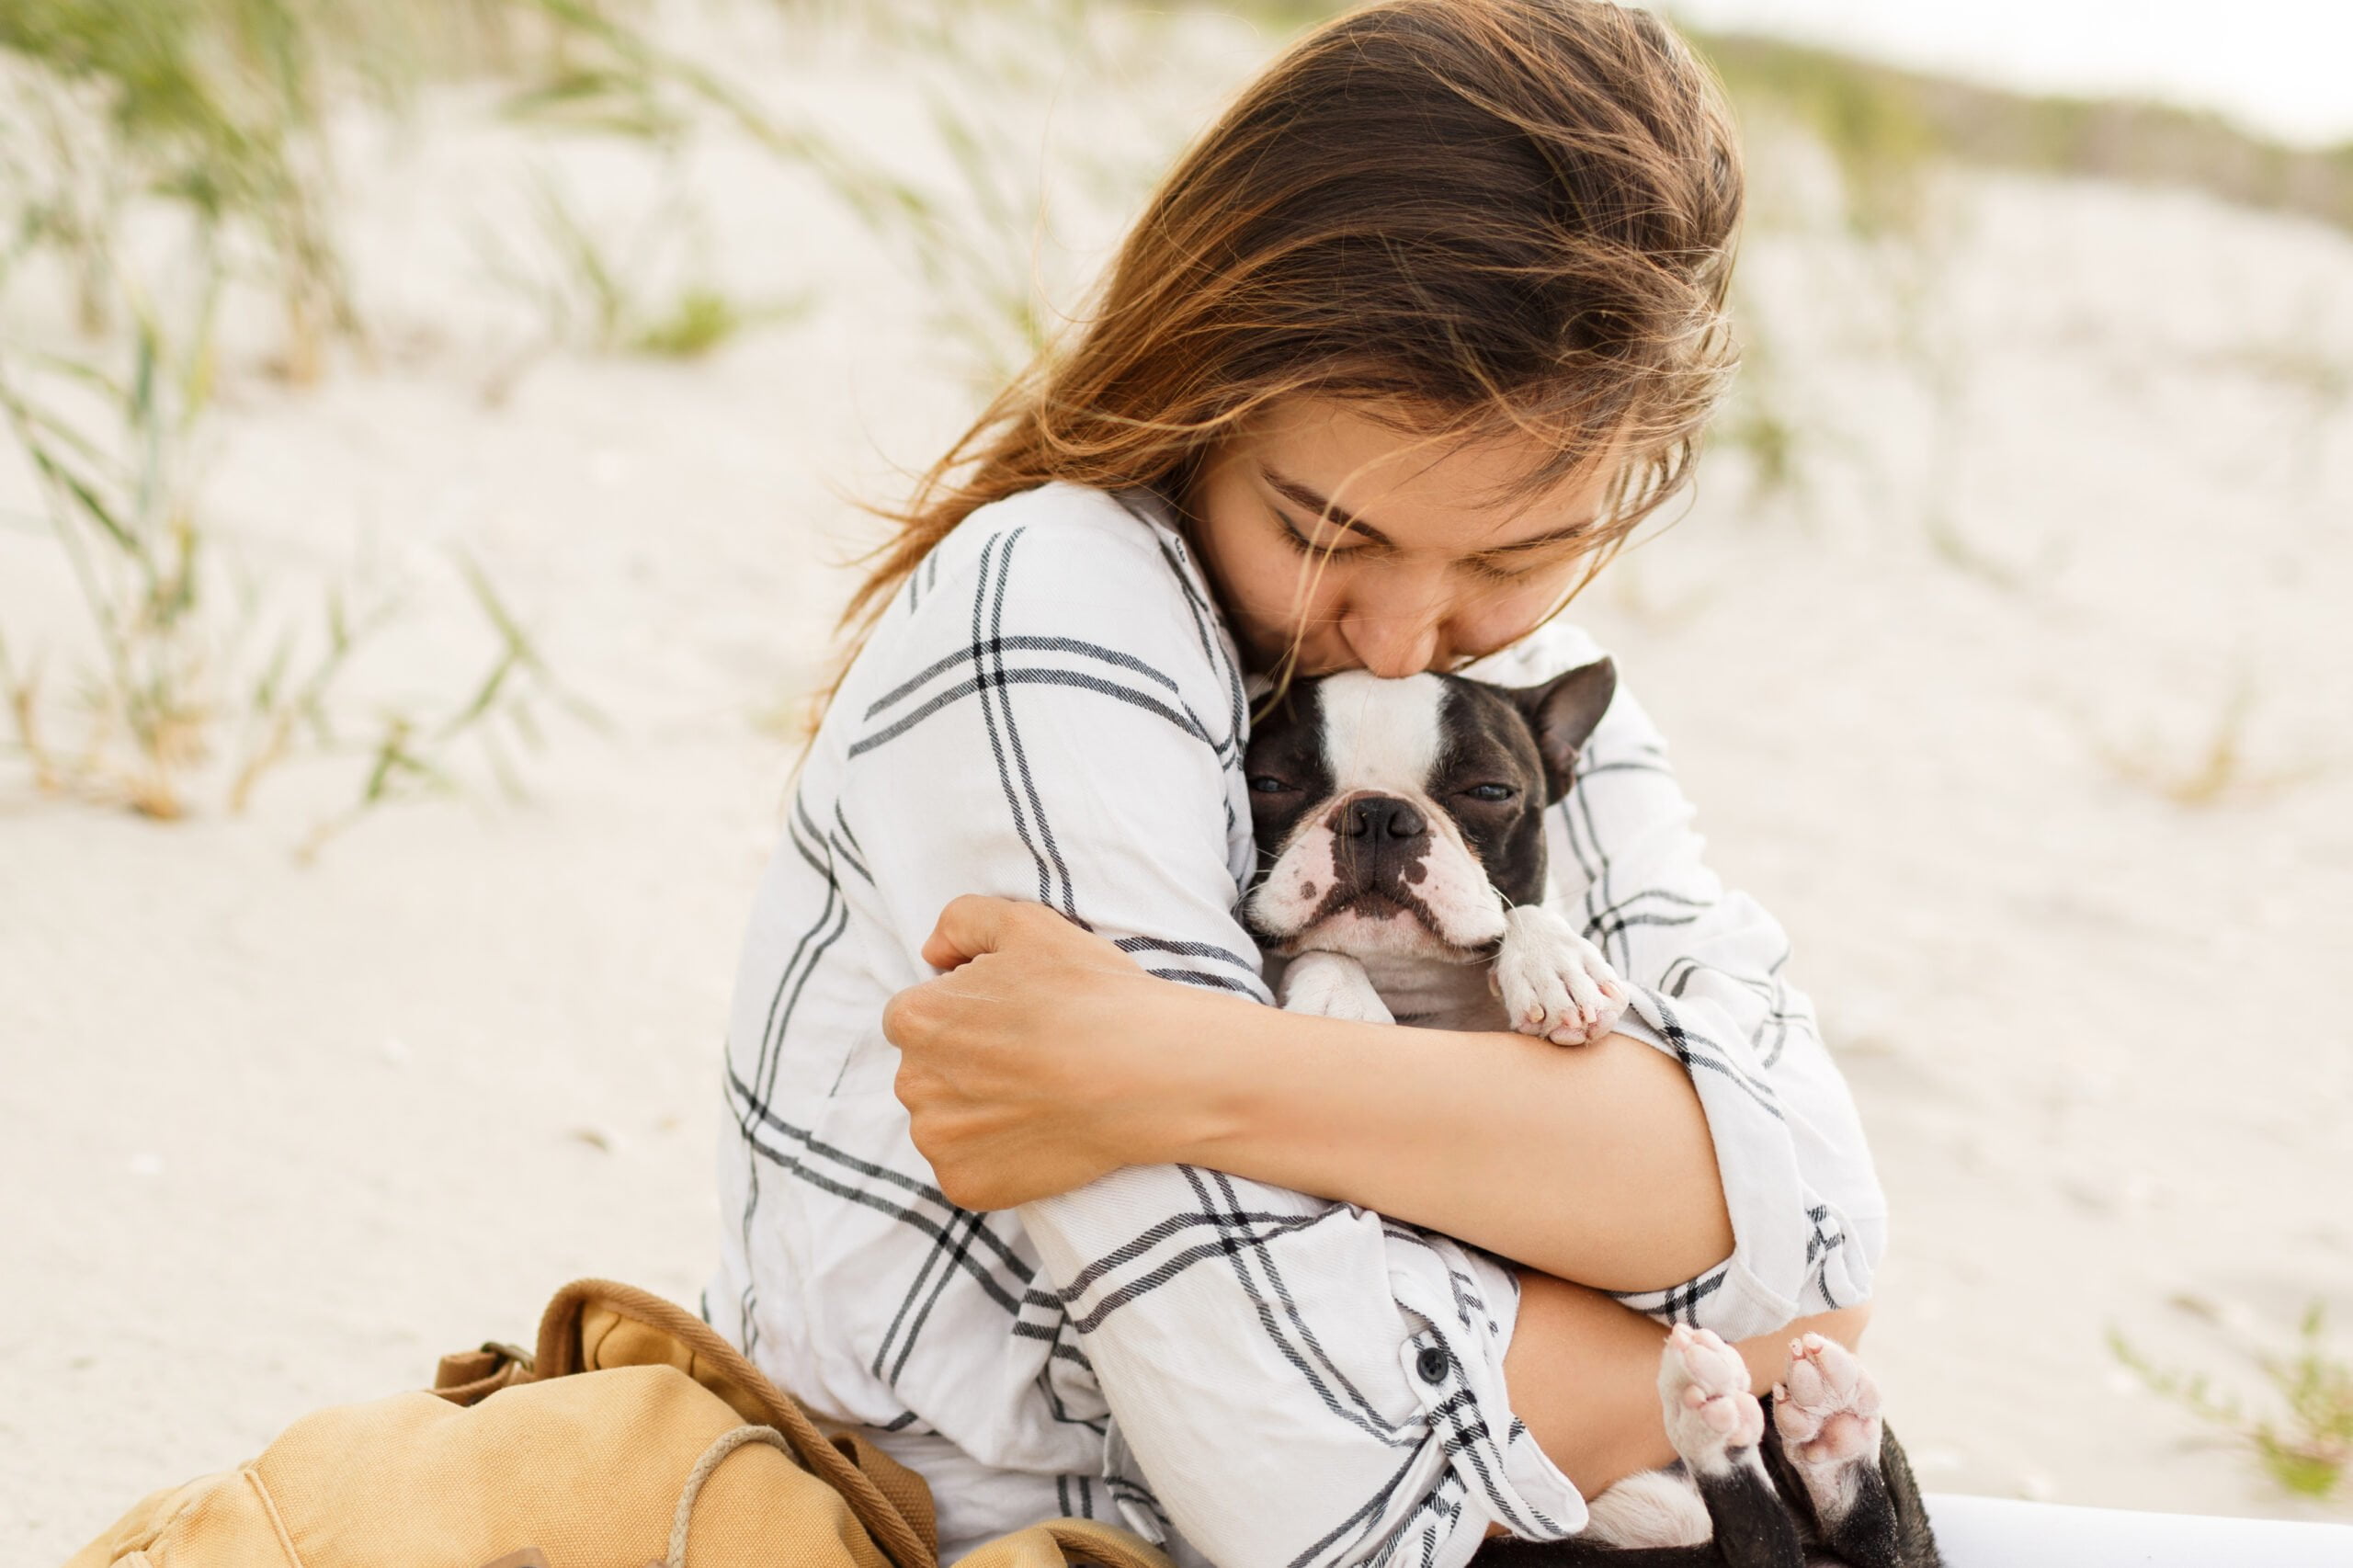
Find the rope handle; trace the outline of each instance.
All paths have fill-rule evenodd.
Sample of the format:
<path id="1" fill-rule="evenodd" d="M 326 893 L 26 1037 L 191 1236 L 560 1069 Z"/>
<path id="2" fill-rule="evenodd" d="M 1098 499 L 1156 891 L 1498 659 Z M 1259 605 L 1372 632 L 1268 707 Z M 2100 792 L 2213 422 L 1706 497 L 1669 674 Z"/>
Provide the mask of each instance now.
<path id="1" fill-rule="evenodd" d="M 792 1450 L 781 1433 L 771 1426 L 745 1424 L 725 1432 L 707 1448 L 687 1475 L 676 1511 L 665 1560 L 656 1568 L 686 1568 L 688 1541 L 693 1511 L 702 1487 L 722 1462 L 740 1448 L 756 1443 L 769 1445 L 792 1460 Z"/>

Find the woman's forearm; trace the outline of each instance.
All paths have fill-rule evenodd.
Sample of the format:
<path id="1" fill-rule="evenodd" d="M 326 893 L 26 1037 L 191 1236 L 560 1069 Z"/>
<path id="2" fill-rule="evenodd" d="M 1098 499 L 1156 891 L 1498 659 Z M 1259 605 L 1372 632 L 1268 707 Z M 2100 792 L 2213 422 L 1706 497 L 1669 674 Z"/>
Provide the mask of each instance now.
<path id="1" fill-rule="evenodd" d="M 1150 975 L 1116 946 L 1035 904 L 963 897 L 946 908 L 923 956 L 948 973 L 893 996 L 881 1023 L 903 1054 L 895 1087 L 909 1109 L 911 1134 L 953 1202 L 993 1210 L 1072 1190 L 1120 1165 L 1189 1163 L 1354 1204 L 1441 1232 L 1551 1275 L 1610 1290 L 1656 1290 L 1691 1279 L 1732 1254 L 1733 1238 L 1708 1123 L 1684 1069 L 1654 1049 L 1622 1035 L 1572 1048 L 1509 1033 L 1465 1033 L 1344 1021 L 1292 1013 Z"/>
<path id="2" fill-rule="evenodd" d="M 1188 1032 L 1200 1046 L 1187 1075 L 1192 1103 L 1169 1108 L 1175 1140 L 1167 1157 L 1349 1202 L 1450 1234 L 1552 1276 L 1613 1291 L 1653 1290 L 1689 1279 L 1729 1256 L 1733 1241 L 1705 1117 L 1685 1071 L 1654 1049 L 1623 1035 L 1569 1049 L 1521 1035 L 1451 1032 L 1317 1018 L 1216 997 L 1185 994 L 1181 1005 L 1200 1010 Z"/>

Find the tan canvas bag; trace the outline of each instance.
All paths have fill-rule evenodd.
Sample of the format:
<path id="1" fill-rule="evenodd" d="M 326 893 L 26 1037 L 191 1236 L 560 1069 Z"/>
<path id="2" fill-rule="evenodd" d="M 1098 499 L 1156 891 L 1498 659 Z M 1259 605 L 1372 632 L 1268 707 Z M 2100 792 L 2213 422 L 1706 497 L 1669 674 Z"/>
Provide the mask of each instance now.
<path id="1" fill-rule="evenodd" d="M 559 1290 L 542 1318 L 536 1355 L 498 1345 L 443 1359 L 435 1389 L 321 1411 L 297 1421 L 248 1464 L 149 1496 L 68 1562 L 71 1568 L 938 1568 L 933 1505 L 924 1481 L 851 1431 L 825 1430 L 698 1317 L 647 1291 L 586 1279 Z M 1173 1568 L 1165 1556 L 1128 1532 L 1096 1522 L 1065 1518 L 1003 1537 L 961 1559 L 958 1568 L 1061 1568 L 1078 1562 L 1110 1568 Z"/>

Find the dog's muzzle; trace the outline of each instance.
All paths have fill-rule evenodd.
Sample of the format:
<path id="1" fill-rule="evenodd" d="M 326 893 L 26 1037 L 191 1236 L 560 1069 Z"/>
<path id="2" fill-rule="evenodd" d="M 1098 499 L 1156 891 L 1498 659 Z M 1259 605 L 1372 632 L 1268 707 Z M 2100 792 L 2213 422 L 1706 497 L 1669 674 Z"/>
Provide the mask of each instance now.
<path id="1" fill-rule="evenodd" d="M 1339 885 L 1336 892 L 1341 899 L 1365 892 L 1403 892 L 1406 887 L 1421 882 L 1427 875 L 1427 857 L 1432 842 L 1428 824 L 1421 811 L 1409 801 L 1392 796 L 1370 794 L 1353 797 L 1336 807 L 1328 822 L 1335 836 L 1335 858 Z"/>

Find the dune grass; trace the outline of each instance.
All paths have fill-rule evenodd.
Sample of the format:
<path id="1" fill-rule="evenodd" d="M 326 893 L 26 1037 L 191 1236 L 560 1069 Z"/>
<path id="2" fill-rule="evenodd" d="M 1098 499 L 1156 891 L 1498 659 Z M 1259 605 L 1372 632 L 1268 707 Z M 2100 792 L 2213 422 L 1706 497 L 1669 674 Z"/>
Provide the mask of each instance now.
<path id="1" fill-rule="evenodd" d="M 491 74 L 517 82 L 514 112 L 648 136 L 675 127 L 679 92 L 717 97 L 714 85 L 645 43 L 624 17 L 625 0 L 12 0 L 0 9 L 0 74 L 17 110 L 0 114 L 0 164 L 23 176 L 0 199 L 22 248 L 47 246 L 63 254 L 81 289 L 77 314 L 86 332 L 102 332 L 119 313 L 107 288 L 126 210 L 141 202 L 174 205 L 193 221 L 206 251 L 249 263 L 281 301 L 287 327 L 279 368 L 296 382 L 318 379 L 332 340 L 365 343 L 365 330 L 335 222 L 337 193 L 330 120 L 346 105 L 402 108 L 428 80 Z"/>
<path id="2" fill-rule="evenodd" d="M 2254 1415 L 2237 1393 L 2217 1392 L 2207 1375 L 2159 1367 L 2111 1326 L 2108 1337 L 2110 1352 L 2152 1391 L 2179 1405 L 2251 1452 L 2268 1477 L 2285 1492 L 2323 1501 L 2335 1496 L 2353 1465 L 2353 1364 L 2326 1342 L 2324 1307 L 2315 1300 L 2302 1316 L 2291 1349 L 2283 1354 L 2258 1354 L 2256 1358 L 2278 1415 Z"/>
<path id="3" fill-rule="evenodd" d="M 476 753 L 502 783 L 515 789 L 514 748 L 537 742 L 540 714 L 552 707 L 594 718 L 554 677 L 479 566 L 462 560 L 459 568 L 494 643 L 481 676 L 451 696 L 367 700 L 351 693 L 352 665 L 402 615 L 400 593 L 367 578 L 325 585 L 308 607 L 269 588 L 209 520 L 200 496 L 199 443 L 211 397 L 216 286 L 199 292 L 189 319 L 172 329 L 159 305 L 135 299 L 123 363 L 20 352 L 0 355 L 0 417 L 33 471 L 48 530 L 65 561 L 92 658 L 69 657 L 61 676 L 50 670 L 51 653 L 0 635 L 0 687 L 14 743 L 38 789 L 174 821 L 207 806 L 243 812 L 265 777 L 295 756 L 358 758 L 362 776 L 352 802 L 313 835 L 312 846 L 376 807 L 423 790 L 456 789 L 460 753 Z"/>
<path id="4" fill-rule="evenodd" d="M 700 217 L 685 185 L 673 170 L 661 180 L 657 196 L 619 241 L 604 237 L 563 183 L 543 169 L 534 176 L 531 187 L 532 232 L 521 236 L 484 228 L 475 235 L 476 248 L 492 275 L 529 304 L 541 320 L 542 345 L 691 360 L 709 354 L 749 328 L 800 317 L 814 303 L 806 293 L 757 301 L 742 299 L 697 272 L 696 257 L 703 249 Z"/>
<path id="5" fill-rule="evenodd" d="M 1913 171 L 1928 160 L 2195 189 L 2243 206 L 2297 214 L 2353 231 L 2353 142 L 2321 150 L 2295 147 L 2240 128 L 2217 114 L 2140 100 L 2020 93 L 1874 62 L 1837 51 L 1756 35 L 1686 28 L 1744 109 L 1789 113 L 1823 140 L 1864 198 L 1859 211 L 1864 222 L 1901 217 Z"/>
<path id="6" fill-rule="evenodd" d="M 2137 745 L 2127 746 L 2100 736 L 2095 743 L 2096 751 L 2116 778 L 2181 807 L 2200 810 L 2262 801 L 2321 777 L 2326 766 L 2317 759 L 2287 766 L 2263 766 L 2250 755 L 2247 732 L 2258 704 L 2259 687 L 2251 668 L 2239 667 L 2203 732 L 2186 745 L 2167 745 L 2145 735 Z"/>

